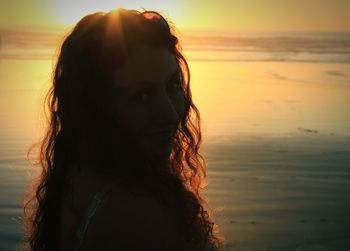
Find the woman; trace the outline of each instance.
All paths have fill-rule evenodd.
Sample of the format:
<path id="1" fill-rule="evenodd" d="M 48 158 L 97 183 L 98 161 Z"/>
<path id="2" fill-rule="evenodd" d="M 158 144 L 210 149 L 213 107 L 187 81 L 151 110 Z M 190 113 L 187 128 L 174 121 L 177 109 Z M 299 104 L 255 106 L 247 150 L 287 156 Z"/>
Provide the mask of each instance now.
<path id="1" fill-rule="evenodd" d="M 82 18 L 63 42 L 53 77 L 53 84 L 47 97 L 49 112 L 49 127 L 41 144 L 40 161 L 43 170 L 34 196 L 26 205 L 25 215 L 27 220 L 27 247 L 32 250 L 222 250 L 222 238 L 218 236 L 217 229 L 204 207 L 206 203 L 200 196 L 200 189 L 205 177 L 205 163 L 198 151 L 201 140 L 199 113 L 192 101 L 189 83 L 190 77 L 187 63 L 180 51 L 178 41 L 168 23 L 160 14 L 150 11 L 142 12 L 119 9 L 108 13 L 95 13 Z"/>

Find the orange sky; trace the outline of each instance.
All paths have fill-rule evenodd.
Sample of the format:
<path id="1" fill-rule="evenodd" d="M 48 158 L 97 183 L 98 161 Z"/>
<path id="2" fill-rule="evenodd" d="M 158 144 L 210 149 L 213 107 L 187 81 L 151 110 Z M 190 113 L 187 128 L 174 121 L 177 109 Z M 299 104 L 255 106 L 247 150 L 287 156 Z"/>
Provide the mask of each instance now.
<path id="1" fill-rule="evenodd" d="M 48 0 L 24 0 L 20 1 L 4 0 L 0 2 L 0 27 L 16 26 L 23 27 L 47 27 L 67 25 L 71 25 L 84 15 L 99 10 L 106 11 L 117 7 L 132 8 L 142 8 L 161 10 L 171 18 L 179 29 L 191 31 L 236 31 L 243 32 L 255 31 L 259 32 L 272 31 L 350 31 L 350 0 L 294 0 L 290 1 L 276 0 L 222 0 L 218 1 L 210 0 L 133 0 Z"/>

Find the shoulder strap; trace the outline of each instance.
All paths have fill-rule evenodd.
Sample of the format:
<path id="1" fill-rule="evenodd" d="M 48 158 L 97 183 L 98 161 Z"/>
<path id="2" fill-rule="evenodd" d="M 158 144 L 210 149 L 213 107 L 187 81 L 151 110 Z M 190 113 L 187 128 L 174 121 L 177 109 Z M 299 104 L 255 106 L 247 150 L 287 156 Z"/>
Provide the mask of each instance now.
<path id="1" fill-rule="evenodd" d="M 76 251 L 78 251 L 80 247 L 85 235 L 89 225 L 98 208 L 101 204 L 103 200 L 111 189 L 112 189 L 115 184 L 114 183 L 110 183 L 110 184 L 105 185 L 101 191 L 95 194 L 95 195 L 84 215 L 84 216 L 77 230 L 76 235 L 76 241 L 74 249 Z"/>

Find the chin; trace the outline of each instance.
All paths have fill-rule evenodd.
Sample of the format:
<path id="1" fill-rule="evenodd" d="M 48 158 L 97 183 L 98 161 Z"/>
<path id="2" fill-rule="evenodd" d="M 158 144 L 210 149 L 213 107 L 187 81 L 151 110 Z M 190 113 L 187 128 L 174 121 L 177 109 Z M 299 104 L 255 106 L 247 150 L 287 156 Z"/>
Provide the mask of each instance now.
<path id="1" fill-rule="evenodd" d="M 170 155 L 170 151 L 156 151 L 158 152 L 154 152 L 150 154 L 152 159 L 158 160 L 156 159 L 163 160 L 168 159 Z"/>
<path id="2" fill-rule="evenodd" d="M 153 140 L 149 140 L 142 142 L 144 143 L 139 146 L 141 147 L 141 151 L 146 159 L 148 159 L 152 161 L 156 161 L 156 162 L 169 159 L 173 145 L 172 142 L 167 141 L 159 141 L 155 139 Z"/>
<path id="3" fill-rule="evenodd" d="M 148 151 L 146 154 L 147 159 L 150 159 L 152 161 L 156 161 L 156 162 L 160 161 L 164 161 L 168 159 L 170 157 L 171 149 L 170 147 L 166 148 L 161 148 L 155 151 Z M 155 150 L 151 148 L 150 148 L 147 150 Z"/>

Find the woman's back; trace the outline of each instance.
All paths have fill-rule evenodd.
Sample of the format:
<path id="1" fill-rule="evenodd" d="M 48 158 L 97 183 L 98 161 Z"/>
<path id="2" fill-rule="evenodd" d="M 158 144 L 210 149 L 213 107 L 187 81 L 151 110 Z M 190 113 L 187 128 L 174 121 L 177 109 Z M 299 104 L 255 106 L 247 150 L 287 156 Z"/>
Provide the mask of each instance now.
<path id="1" fill-rule="evenodd" d="M 71 189 L 66 191 L 63 201 L 61 216 L 61 236 L 60 240 L 61 250 L 73 250 L 79 242 L 77 236 L 77 232 L 82 223 L 84 225 L 84 217 L 96 194 L 102 191 L 106 192 L 101 202 L 96 208 L 94 215 L 88 225 L 87 231 L 83 235 L 81 244 L 78 250 L 179 250 L 184 250 L 184 241 L 181 236 L 178 224 L 175 217 L 168 208 L 162 205 L 153 197 L 142 188 L 134 189 L 135 192 L 128 191 L 119 184 L 114 182 L 113 186 L 106 186 L 110 181 L 98 176 L 92 172 L 85 172 L 76 176 L 72 181 Z"/>

